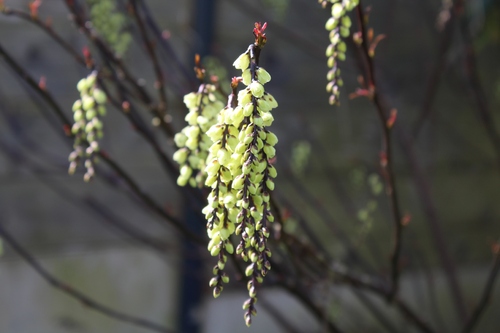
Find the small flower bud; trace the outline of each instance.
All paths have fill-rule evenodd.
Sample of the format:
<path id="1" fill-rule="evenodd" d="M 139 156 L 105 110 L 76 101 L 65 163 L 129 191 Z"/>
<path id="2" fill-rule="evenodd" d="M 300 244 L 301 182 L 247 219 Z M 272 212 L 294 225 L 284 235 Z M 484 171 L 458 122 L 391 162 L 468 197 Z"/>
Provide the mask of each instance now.
<path id="1" fill-rule="evenodd" d="M 239 69 L 244 70 L 248 68 L 250 63 L 250 57 L 248 53 L 249 52 L 246 52 L 242 54 L 234 61 L 233 66 L 237 69 Z"/>
<path id="2" fill-rule="evenodd" d="M 265 90 L 262 84 L 257 81 L 253 81 L 250 85 L 249 87 L 252 94 L 254 96 L 258 98 L 262 97 L 264 94 Z"/>

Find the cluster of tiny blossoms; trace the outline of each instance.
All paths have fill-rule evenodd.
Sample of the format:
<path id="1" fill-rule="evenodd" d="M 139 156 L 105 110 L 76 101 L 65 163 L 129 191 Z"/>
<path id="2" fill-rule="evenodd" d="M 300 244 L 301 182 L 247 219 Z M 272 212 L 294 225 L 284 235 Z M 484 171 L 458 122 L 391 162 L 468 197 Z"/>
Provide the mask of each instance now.
<path id="1" fill-rule="evenodd" d="M 207 219 L 208 234 L 211 240 L 208 246 L 210 253 L 220 259 L 214 269 L 214 278 L 209 282 L 214 289 L 214 297 L 218 296 L 222 290 L 222 282 L 228 281 L 227 276 L 222 272 L 228 256 L 235 250 L 229 238 L 233 233 L 241 237 L 235 251 L 245 261 L 249 263 L 245 271 L 248 281 L 249 299 L 243 304 L 246 325 L 250 326 L 252 315 L 256 314 L 255 305 L 257 298 L 256 288 L 270 269 L 269 258 L 271 253 L 267 245 L 269 234 L 268 223 L 274 221 L 270 205 L 270 193 L 274 188 L 274 180 L 278 172 L 271 163 L 275 156 L 275 146 L 278 140 L 275 134 L 268 130 L 274 119 L 270 111 L 278 106 L 273 96 L 265 91 L 264 85 L 272 79 L 268 72 L 258 64 L 260 52 L 266 41 L 264 31 L 267 26 L 256 23 L 254 33 L 256 40 L 234 63 L 235 68 L 242 70 L 242 76 L 232 81 L 232 93 L 229 98 L 227 107 L 221 112 L 217 124 L 211 127 L 207 133 L 213 141 L 207 166 L 207 179 L 205 185 L 212 187 L 207 206 L 203 211 Z M 244 84 L 245 88 L 236 93 L 239 81 Z"/>
<path id="2" fill-rule="evenodd" d="M 81 79 L 77 84 L 77 88 L 81 96 L 73 105 L 73 113 L 74 123 L 71 130 L 75 137 L 74 146 L 74 151 L 70 153 L 69 158 L 70 163 L 69 170 L 70 175 L 74 173 L 81 159 L 85 160 L 84 164 L 86 171 L 83 179 L 87 182 L 91 180 L 95 173 L 94 166 L 95 155 L 99 150 L 99 144 L 98 140 L 102 138 L 103 134 L 103 125 L 100 118 L 106 114 L 105 104 L 107 100 L 105 92 L 97 87 L 97 73 L 93 72 L 86 78 Z"/>
<path id="3" fill-rule="evenodd" d="M 197 92 L 193 92 L 184 96 L 184 102 L 189 111 L 185 118 L 188 125 L 181 132 L 176 134 L 174 140 L 178 148 L 173 158 L 180 166 L 180 174 L 177 180 L 178 186 L 184 186 L 188 184 L 193 187 L 202 187 L 206 178 L 206 162 L 208 155 L 208 150 L 212 142 L 206 133 L 211 126 L 216 122 L 217 115 L 224 105 L 216 96 L 216 87 L 211 84 L 201 83 Z"/>
<path id="4" fill-rule="evenodd" d="M 328 60 L 327 64 L 330 69 L 327 75 L 328 85 L 327 83 L 326 90 L 330 95 L 329 102 L 333 105 L 339 103 L 339 98 L 340 94 L 339 87 L 343 85 L 343 81 L 341 77 L 341 72 L 337 62 L 345 60 L 346 44 L 342 39 L 348 37 L 350 33 L 349 30 L 352 23 L 350 17 L 346 14 L 358 5 L 359 0 L 318 0 L 325 7 L 331 5 L 331 15 L 325 26 L 326 30 L 330 31 L 329 40 L 330 38 L 330 43 L 327 48 L 326 53 Z"/>

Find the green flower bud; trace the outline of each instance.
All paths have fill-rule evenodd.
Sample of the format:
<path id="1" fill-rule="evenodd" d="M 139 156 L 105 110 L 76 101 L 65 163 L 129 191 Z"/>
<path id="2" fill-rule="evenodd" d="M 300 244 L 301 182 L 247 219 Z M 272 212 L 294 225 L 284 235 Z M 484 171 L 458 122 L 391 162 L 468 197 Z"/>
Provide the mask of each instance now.
<path id="1" fill-rule="evenodd" d="M 271 108 L 272 109 L 278 107 L 278 104 L 274 97 L 270 94 L 266 92 L 265 95 L 264 99 L 267 101 Z"/>
<path id="2" fill-rule="evenodd" d="M 239 143 L 235 136 L 231 136 L 227 138 L 227 146 L 233 151 L 235 151 L 235 149 Z"/>
<path id="3" fill-rule="evenodd" d="M 201 95 L 197 94 L 199 93 L 192 92 L 190 93 L 185 95 L 183 99 L 183 101 L 187 108 L 190 109 L 197 108 L 197 107 L 201 100 Z"/>
<path id="4" fill-rule="evenodd" d="M 266 186 L 269 190 L 273 191 L 271 190 L 274 190 L 275 185 L 273 181 L 271 181 L 273 180 L 268 178 L 266 181 Z"/>
<path id="5" fill-rule="evenodd" d="M 228 242 L 227 244 L 226 242 L 225 248 L 226 252 L 230 254 L 233 254 L 234 252 L 234 247 L 232 243 Z M 223 281 L 226 283 L 229 281 Z"/>
<path id="6" fill-rule="evenodd" d="M 210 187 L 214 187 L 212 186 L 216 183 L 218 176 L 217 178 L 217 174 L 214 174 L 210 175 L 210 173 L 205 181 L 205 186 Z"/>
<path id="7" fill-rule="evenodd" d="M 222 291 L 222 288 L 220 287 L 215 287 L 213 290 L 213 296 L 214 298 L 218 298 L 220 295 Z"/>
<path id="8" fill-rule="evenodd" d="M 330 46 L 329 44 L 326 50 L 326 55 L 327 57 L 331 57 L 333 54 L 335 50 L 335 46 L 334 44 L 330 44 Z"/>
<path id="9" fill-rule="evenodd" d="M 270 165 L 268 167 L 268 173 L 270 177 L 275 178 L 276 178 L 277 174 L 276 168 L 274 166 Z"/>
<path id="10" fill-rule="evenodd" d="M 238 97 L 239 105 L 245 105 L 251 102 L 252 96 L 252 95 L 250 91 L 251 90 L 245 89 L 238 93 Z"/>
<path id="11" fill-rule="evenodd" d="M 269 112 L 267 113 L 262 114 L 263 125 L 261 126 L 269 127 L 267 126 L 271 126 L 274 120 L 274 116 L 270 113 Z"/>
<path id="12" fill-rule="evenodd" d="M 102 104 L 106 103 L 107 99 L 107 97 L 104 91 L 100 89 L 96 88 L 93 91 L 92 95 L 94 99 L 98 104 Z"/>
<path id="13" fill-rule="evenodd" d="M 342 4 L 340 3 L 334 3 L 331 10 L 332 17 L 336 19 L 340 19 L 340 18 L 345 12 L 345 11 Z"/>
<path id="14" fill-rule="evenodd" d="M 215 246 L 211 248 L 210 252 L 211 256 L 217 256 L 220 252 L 220 246 Z"/>
<path id="15" fill-rule="evenodd" d="M 250 70 L 249 68 L 245 70 L 244 70 L 242 74 L 242 80 L 243 84 L 247 86 L 251 83 L 252 79 Z"/>
<path id="16" fill-rule="evenodd" d="M 329 57 L 327 61 L 327 65 L 329 68 L 333 68 L 335 66 L 336 62 L 336 61 L 335 57 L 331 56 L 332 57 Z"/>
<path id="17" fill-rule="evenodd" d="M 345 27 L 341 26 L 343 27 L 340 27 L 340 35 L 345 38 L 347 38 L 349 35 L 349 29 Z"/>
<path id="18" fill-rule="evenodd" d="M 257 81 L 253 81 L 250 85 L 249 87 L 252 94 L 254 96 L 258 98 L 262 97 L 264 94 L 265 90 L 262 84 Z"/>
<path id="19" fill-rule="evenodd" d="M 244 181 L 245 179 L 243 175 L 238 175 L 234 180 L 232 184 L 232 188 L 236 190 L 242 189 L 243 187 Z"/>
<path id="20" fill-rule="evenodd" d="M 266 113 L 270 111 L 272 109 L 269 103 L 264 99 L 258 99 L 257 102 L 258 110 L 262 113 Z"/>
<path id="21" fill-rule="evenodd" d="M 226 240 L 228 239 L 230 235 L 229 230 L 222 228 L 219 232 L 220 237 L 222 240 Z"/>
<path id="22" fill-rule="evenodd" d="M 214 277 L 210 280 L 209 285 L 210 287 L 214 287 L 216 286 L 218 282 L 218 278 L 216 277 Z"/>
<path id="23" fill-rule="evenodd" d="M 174 137 L 174 142 L 176 143 L 177 147 L 181 147 L 185 146 L 185 144 L 187 140 L 187 136 L 184 133 L 180 132 L 182 133 L 177 133 Z"/>
<path id="24" fill-rule="evenodd" d="M 183 165 L 180 169 L 180 173 L 182 176 L 189 177 L 191 176 L 193 170 L 188 166 L 187 165 Z"/>
<path id="25" fill-rule="evenodd" d="M 269 160 L 275 156 L 276 151 L 274 147 L 269 145 L 266 145 L 263 150 Z"/>
<path id="26" fill-rule="evenodd" d="M 344 16 L 341 18 L 341 22 L 342 26 L 347 27 L 345 28 L 350 28 L 352 24 L 351 20 L 349 16 Z"/>
<path id="27" fill-rule="evenodd" d="M 79 122 L 79 121 L 83 120 L 83 114 L 82 110 L 76 110 L 74 113 L 73 117 L 75 122 Z"/>
<path id="28" fill-rule="evenodd" d="M 80 100 L 76 100 L 78 101 L 75 101 L 72 107 L 72 111 L 74 112 L 81 109 L 82 107 L 82 101 Z"/>
<path id="29" fill-rule="evenodd" d="M 244 70 L 248 68 L 250 64 L 250 57 L 248 52 L 246 52 L 242 54 L 234 61 L 233 66 L 237 69 L 239 69 Z"/>
<path id="30" fill-rule="evenodd" d="M 278 143 L 278 139 L 276 135 L 274 133 L 270 132 L 268 132 L 266 138 L 266 143 L 271 146 L 273 146 L 277 144 Z"/>
<path id="31" fill-rule="evenodd" d="M 260 67 L 256 70 L 256 72 L 258 81 L 263 85 L 270 81 L 271 80 L 271 76 L 270 75 L 264 68 Z M 248 85 L 247 83 L 246 85 Z"/>
<path id="32" fill-rule="evenodd" d="M 252 113 L 254 109 L 254 105 L 251 103 L 247 103 L 243 108 L 243 115 L 246 117 L 250 116 Z"/>
<path id="33" fill-rule="evenodd" d="M 333 30 L 338 24 L 338 19 L 337 21 L 334 17 L 330 17 L 326 23 L 325 25 L 325 29 L 329 31 Z"/>
<path id="34" fill-rule="evenodd" d="M 105 116 L 106 114 L 106 109 L 103 105 L 99 105 L 97 108 L 97 110 L 100 116 Z"/>
<path id="35" fill-rule="evenodd" d="M 182 187 L 186 185 L 189 179 L 190 178 L 182 175 L 180 175 L 177 180 L 177 184 Z"/>
<path id="36" fill-rule="evenodd" d="M 245 271 L 245 275 L 247 276 L 251 276 L 253 274 L 254 270 L 254 266 L 255 265 L 251 264 L 248 266 L 247 267 Z"/>
<path id="37" fill-rule="evenodd" d="M 259 127 L 262 127 L 263 125 L 263 119 L 260 117 L 255 117 L 254 120 L 254 124 Z"/>
<path id="38" fill-rule="evenodd" d="M 91 97 L 87 95 L 84 95 L 82 98 L 82 105 L 84 110 L 89 110 L 93 108 L 94 108 L 95 104 L 95 100 Z"/>
<path id="39" fill-rule="evenodd" d="M 87 78 L 82 78 L 77 84 L 77 89 L 80 93 L 84 93 L 85 92 L 89 89 L 91 85 L 87 83 Z"/>
<path id="40" fill-rule="evenodd" d="M 90 120 L 94 119 L 97 115 L 97 111 L 96 113 L 95 109 L 89 109 L 88 111 L 87 109 L 85 116 L 86 114 L 86 119 L 90 121 Z"/>

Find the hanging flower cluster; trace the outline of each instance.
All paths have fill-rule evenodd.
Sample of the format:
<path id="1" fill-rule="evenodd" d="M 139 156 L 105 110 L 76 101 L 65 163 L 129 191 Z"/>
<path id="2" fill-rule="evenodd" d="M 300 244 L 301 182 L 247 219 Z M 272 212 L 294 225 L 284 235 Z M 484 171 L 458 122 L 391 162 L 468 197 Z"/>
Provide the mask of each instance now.
<path id="1" fill-rule="evenodd" d="M 208 201 L 208 205 L 204 210 L 207 220 L 208 234 L 211 240 L 208 246 L 211 255 L 220 257 L 218 264 L 214 269 L 215 276 L 210 283 L 214 290 L 214 297 L 218 296 L 222 290 L 222 282 L 229 280 L 222 271 L 226 262 L 228 254 L 232 254 L 234 250 L 229 238 L 233 233 L 242 236 L 235 251 L 248 263 L 245 273 L 249 280 L 247 286 L 250 298 L 243 304 L 246 325 L 251 326 L 251 316 L 256 314 L 255 305 L 257 300 L 256 288 L 270 269 L 269 258 L 271 254 L 266 242 L 269 235 L 268 223 L 274 221 L 270 205 L 270 193 L 274 188 L 274 182 L 277 172 L 271 162 L 275 156 L 275 146 L 278 140 L 275 134 L 268 130 L 274 119 L 270 111 L 278 106 L 273 96 L 265 91 L 264 85 L 272 79 L 268 72 L 259 65 L 259 55 L 266 42 L 265 30 L 267 24 L 256 23 L 254 29 L 255 43 L 250 45 L 246 52 L 239 56 L 234 63 L 234 67 L 242 71 L 241 78 L 233 79 L 232 86 L 233 91 L 229 98 L 227 107 L 221 112 L 218 123 L 210 128 L 208 134 L 214 143 L 210 148 L 210 157 L 206 167 L 207 175 L 206 185 L 212 188 Z M 246 87 L 237 93 L 236 89 L 240 80 Z"/>
<path id="2" fill-rule="evenodd" d="M 174 141 L 179 149 L 174 154 L 173 158 L 180 166 L 180 174 L 177 180 L 178 186 L 184 186 L 188 184 L 193 187 L 202 187 L 206 178 L 206 162 L 208 155 L 208 150 L 212 143 L 206 132 L 217 121 L 217 115 L 224 105 L 216 95 L 216 85 L 204 83 L 205 71 L 201 65 L 198 55 L 195 60 L 196 64 L 195 71 L 197 76 L 200 81 L 200 85 L 197 92 L 192 92 L 184 96 L 184 102 L 189 111 L 185 118 L 188 125 L 179 133 L 175 134 Z"/>
<path id="3" fill-rule="evenodd" d="M 86 78 L 80 80 L 77 85 L 77 88 L 80 93 L 81 98 L 74 103 L 72 108 L 74 121 L 71 131 L 75 137 L 74 146 L 74 151 L 70 153 L 69 158 L 70 163 L 69 168 L 69 173 L 74 174 L 80 160 L 84 159 L 84 165 L 86 169 L 84 180 L 88 182 L 92 179 L 95 173 L 94 167 L 95 155 L 99 150 L 99 144 L 98 140 L 103 137 L 103 124 L 100 118 L 106 114 L 105 103 L 108 101 L 105 92 L 97 87 L 97 72 L 94 71 Z"/>
<path id="4" fill-rule="evenodd" d="M 330 43 L 326 50 L 326 55 L 328 58 L 327 64 L 330 69 L 327 75 L 328 83 L 326 87 L 327 92 L 330 94 L 329 103 L 332 105 L 339 104 L 339 99 L 340 93 L 339 89 L 343 84 L 339 67 L 338 61 L 345 61 L 346 43 L 341 39 L 349 37 L 350 29 L 352 23 L 350 17 L 346 14 L 358 5 L 359 0 L 318 0 L 326 8 L 330 3 L 331 7 L 331 16 L 326 23 L 325 27 L 330 33 L 329 37 Z"/>

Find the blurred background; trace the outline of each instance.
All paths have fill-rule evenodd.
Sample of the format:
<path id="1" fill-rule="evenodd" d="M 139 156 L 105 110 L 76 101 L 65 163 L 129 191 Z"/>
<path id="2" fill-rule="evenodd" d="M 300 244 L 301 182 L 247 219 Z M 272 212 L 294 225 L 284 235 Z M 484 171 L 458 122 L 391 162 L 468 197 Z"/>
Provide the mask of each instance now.
<path id="1" fill-rule="evenodd" d="M 386 37 L 377 46 L 374 59 L 378 93 L 384 96 L 385 108 L 398 110 L 394 132 L 394 166 L 401 207 L 406 218 L 402 255 L 402 296 L 441 332 L 457 332 L 461 319 L 456 310 L 458 289 L 466 313 L 470 313 L 479 299 L 490 270 L 493 248 L 500 236 L 500 116 L 500 3 L 494 0 L 446 1 L 382 0 L 362 3 L 371 7 L 368 26 Z M 260 292 L 258 314 L 249 330 L 244 324 L 241 303 L 247 298 L 244 283 L 233 283 L 214 301 L 208 283 L 215 260 L 207 253 L 184 242 L 175 229 L 165 226 L 110 168 L 99 165 L 97 179 L 84 184 L 82 170 L 69 177 L 67 157 L 73 148 L 46 102 L 0 56 L 0 223 L 53 275 L 106 306 L 157 322 L 177 332 L 322 332 L 326 329 L 294 298 L 278 288 L 264 286 Z M 273 76 L 266 88 L 279 102 L 272 130 L 279 136 L 276 197 L 287 219 L 286 231 L 300 235 L 305 229 L 294 212 L 307 217 L 307 225 L 330 256 L 349 262 L 352 248 L 377 273 L 388 274 L 393 225 L 379 162 L 381 131 L 376 109 L 367 98 L 348 98 L 359 87 L 360 61 L 354 42 L 348 42 L 347 60 L 340 64 L 345 85 L 341 89 L 340 106 L 330 106 L 325 88 L 327 69 L 325 51 L 329 41 L 324 25 L 330 13 L 314 0 L 189 0 L 179 1 L 144 1 L 151 17 L 155 19 L 166 46 L 157 46 L 168 89 L 169 122 L 177 131 L 185 126 L 182 96 L 198 87 L 192 70 L 194 54 L 199 53 L 208 72 L 217 74 L 226 93 L 228 79 L 240 73 L 230 65 L 253 41 L 253 22 L 268 22 L 267 43 L 259 62 Z M 49 285 L 4 241 L 0 261 L 0 333 L 150 332 L 97 313 Z M 40 28 L 16 15 L 0 14 L 0 46 L 36 80 L 41 80 L 70 118 L 72 103 L 80 97 L 75 84 L 90 72 Z M 187 223 L 192 218 L 173 179 L 166 176 L 153 150 L 120 112 L 111 107 L 104 120 L 105 133 L 101 146 L 167 211 Z M 91 11 L 100 1 L 75 1 L 93 13 L 94 26 L 124 22 L 120 36 L 112 37 L 113 45 L 139 84 L 154 94 L 155 72 L 133 18 L 128 14 L 126 1 L 109 1 L 112 15 L 104 15 L 103 9 Z M 328 287 L 329 280 L 310 288 L 327 300 L 331 315 L 346 332 L 389 332 L 346 286 Z M 71 20 L 65 1 L 43 0 L 37 11 L 41 23 L 49 19 L 53 30 L 80 55 L 88 41 Z M 499 332 L 500 288 L 496 288 L 476 332 Z M 396 332 L 411 332 L 404 318 L 400 318 L 379 299 L 372 298 L 376 307 L 393 321 L 392 326 Z M 118 221 L 155 239 L 155 243 L 139 241 L 113 222 Z M 4 0 L 3 5 L 29 13 L 29 0 Z M 158 134 L 161 148 L 170 156 L 175 150 L 173 141 Z M 160 133 L 149 112 L 140 110 L 154 134 Z"/>

